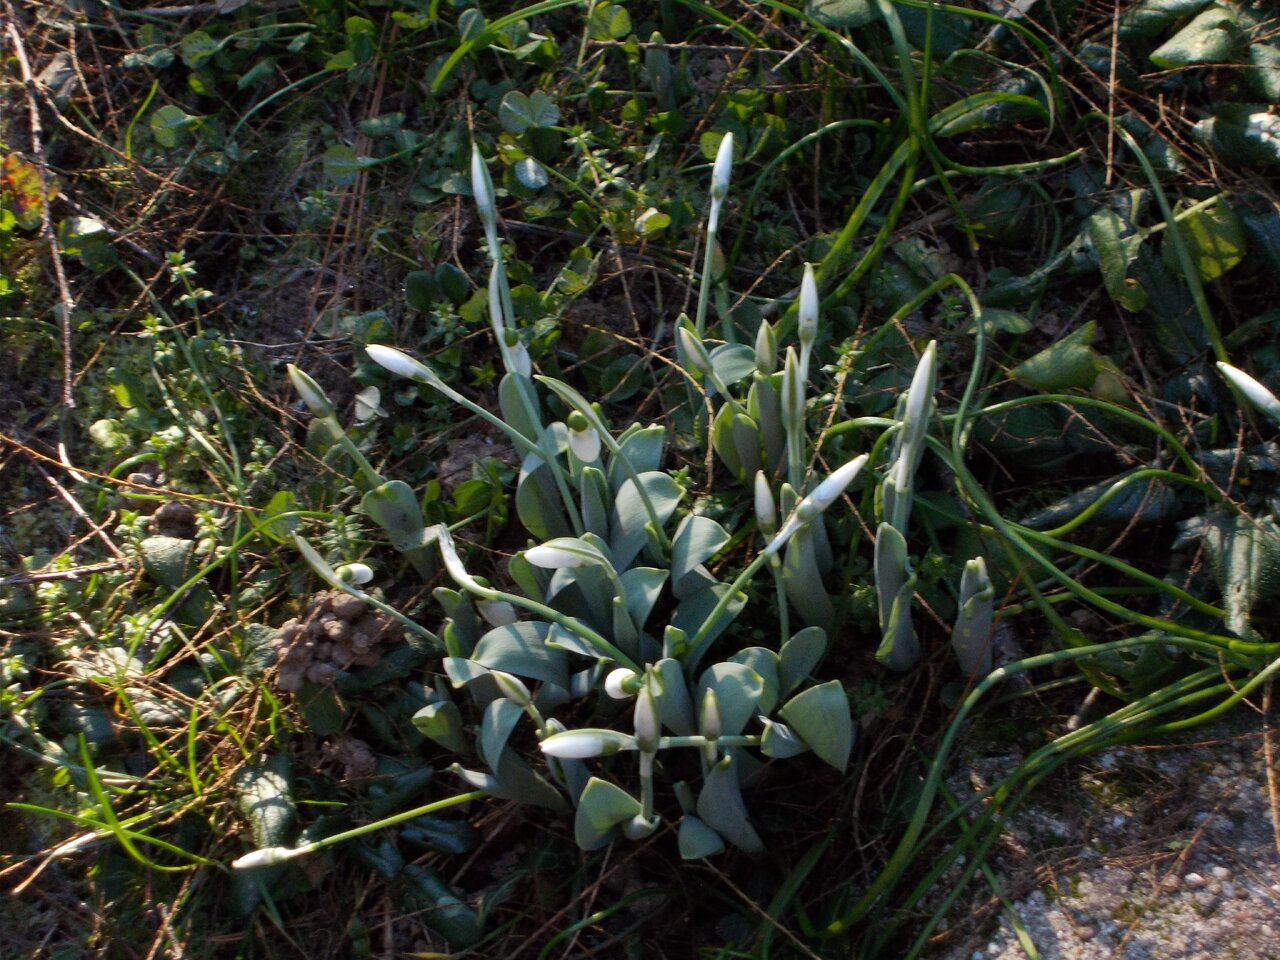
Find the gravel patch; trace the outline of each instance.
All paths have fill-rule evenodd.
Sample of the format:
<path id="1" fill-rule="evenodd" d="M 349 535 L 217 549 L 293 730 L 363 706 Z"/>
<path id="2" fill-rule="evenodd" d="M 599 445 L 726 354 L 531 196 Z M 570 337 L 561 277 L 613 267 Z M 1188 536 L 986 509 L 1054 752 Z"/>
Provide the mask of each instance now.
<path id="1" fill-rule="evenodd" d="M 1043 785 L 1011 822 L 991 865 L 1043 960 L 1280 960 L 1280 861 L 1267 776 L 1263 721 L 1256 713 L 1240 711 L 1235 716 L 1193 733 L 1195 742 L 1111 749 L 1092 757 Z M 969 902 L 969 918 L 955 911 L 946 939 L 931 955 L 946 960 L 1021 960 L 1029 955 L 1018 940 L 1011 918 L 985 886 Z M 967 772 L 952 780 L 957 793 L 998 777 L 1019 759 L 1017 755 L 969 756 Z M 1272 733 L 1276 751 L 1280 753 L 1280 733 Z"/>

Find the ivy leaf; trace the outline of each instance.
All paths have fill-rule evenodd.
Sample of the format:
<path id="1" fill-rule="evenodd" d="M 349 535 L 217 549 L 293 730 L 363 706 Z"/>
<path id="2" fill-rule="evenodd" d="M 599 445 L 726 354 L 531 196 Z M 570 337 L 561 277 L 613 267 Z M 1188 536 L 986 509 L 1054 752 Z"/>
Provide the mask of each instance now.
<path id="1" fill-rule="evenodd" d="M 1233 11 L 1215 4 L 1200 13 L 1190 22 L 1149 56 L 1153 64 L 1164 69 L 1173 69 L 1200 64 L 1227 62 L 1231 57 L 1232 50 L 1239 36 L 1238 15 Z"/>

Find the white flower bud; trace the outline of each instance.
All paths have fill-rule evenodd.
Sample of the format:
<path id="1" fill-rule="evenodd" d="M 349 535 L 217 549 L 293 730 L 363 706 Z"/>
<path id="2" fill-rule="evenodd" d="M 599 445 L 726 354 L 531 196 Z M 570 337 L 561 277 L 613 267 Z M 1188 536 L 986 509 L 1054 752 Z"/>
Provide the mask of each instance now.
<path id="1" fill-rule="evenodd" d="M 363 563 L 356 562 L 341 565 L 334 570 L 337 577 L 347 583 L 358 586 L 371 582 L 374 577 L 374 572 L 369 566 Z"/>
<path id="2" fill-rule="evenodd" d="M 733 163 L 733 132 L 727 132 L 720 142 L 713 168 L 711 188 L 712 198 L 723 199 L 727 194 L 730 183 Z"/>
<path id="3" fill-rule="evenodd" d="M 1270 390 L 1257 380 L 1243 371 L 1225 362 L 1218 362 L 1217 366 L 1222 375 L 1253 404 L 1274 421 L 1280 424 L 1280 402 Z"/>
<path id="4" fill-rule="evenodd" d="M 434 527 L 443 563 L 448 573 L 463 588 L 478 595 L 488 597 L 494 592 L 484 587 L 467 572 L 457 551 L 456 545 L 447 526 L 443 524 L 438 524 Z"/>
<path id="5" fill-rule="evenodd" d="M 756 335 L 755 346 L 756 365 L 758 370 L 767 377 L 775 371 L 777 364 L 777 339 L 773 328 L 766 320 L 762 319 Z"/>
<path id="6" fill-rule="evenodd" d="M 798 309 L 798 336 L 802 345 L 811 345 L 816 337 L 819 314 L 819 302 L 815 276 L 812 264 L 806 262 L 801 286 Z"/>
<path id="7" fill-rule="evenodd" d="M 292 364 L 288 364 L 287 369 L 289 378 L 295 390 L 313 415 L 318 418 L 327 418 L 335 415 L 335 409 L 320 386 L 307 374 Z"/>
<path id="8" fill-rule="evenodd" d="M 606 729 L 581 729 L 552 735 L 541 742 L 540 747 L 544 754 L 561 759 L 585 759 L 594 757 L 611 755 L 623 749 L 635 749 L 635 742 L 633 737 Z"/>
<path id="9" fill-rule="evenodd" d="M 393 374 L 413 380 L 433 384 L 443 382 L 429 367 L 400 350 L 382 345 L 373 344 L 366 347 L 366 352 L 373 361 Z"/>
<path id="10" fill-rule="evenodd" d="M 708 232 L 713 235 L 718 231 L 720 213 L 723 202 L 728 193 L 733 161 L 733 133 L 726 133 L 720 144 L 713 167 L 711 187 L 711 204 L 708 221 Z"/>
<path id="11" fill-rule="evenodd" d="M 761 531 L 767 536 L 772 536 L 777 527 L 777 510 L 775 501 L 766 476 L 763 471 L 757 471 L 754 482 L 754 504 L 757 523 Z"/>
<path id="12" fill-rule="evenodd" d="M 704 346 L 694 330 L 682 323 L 676 327 L 676 334 L 683 359 L 696 371 L 705 376 L 712 371 L 710 359 Z"/>
<path id="13" fill-rule="evenodd" d="M 652 753 L 656 752 L 660 729 L 655 698 L 650 686 L 647 682 L 640 690 L 636 698 L 633 715 L 633 727 L 638 748 L 645 753 Z"/>
<path id="14" fill-rule="evenodd" d="M 275 865 L 309 852 L 307 848 L 291 848 L 275 846 L 262 848 L 251 852 L 236 859 L 230 865 L 232 869 L 243 870 Z"/>
<path id="15" fill-rule="evenodd" d="M 839 497 L 859 473 L 867 461 L 869 455 L 863 454 L 846 463 L 834 471 L 797 505 L 783 527 L 764 550 L 765 555 L 777 553 L 800 528 L 810 523 Z"/>
<path id="16" fill-rule="evenodd" d="M 622 700 L 628 699 L 635 695 L 638 685 L 635 681 L 639 680 L 639 675 L 633 670 L 626 668 L 616 668 L 606 676 L 604 686 L 605 692 L 612 698 Z"/>
<path id="17" fill-rule="evenodd" d="M 485 229 L 486 239 L 490 249 L 490 256 L 496 258 L 498 254 L 496 223 L 496 210 L 492 180 L 487 167 L 480 153 L 477 145 L 472 143 L 471 174 L 473 193 L 478 213 Z"/>
<path id="18" fill-rule="evenodd" d="M 546 569 L 557 569 L 576 568 L 605 562 L 603 555 L 583 541 L 574 538 L 562 537 L 528 549 L 524 553 L 525 558 L 534 566 Z"/>
<path id="19" fill-rule="evenodd" d="M 532 697 L 528 688 L 521 680 L 511 674 L 492 669 L 489 673 L 502 695 L 522 707 L 527 707 L 532 701 Z"/>

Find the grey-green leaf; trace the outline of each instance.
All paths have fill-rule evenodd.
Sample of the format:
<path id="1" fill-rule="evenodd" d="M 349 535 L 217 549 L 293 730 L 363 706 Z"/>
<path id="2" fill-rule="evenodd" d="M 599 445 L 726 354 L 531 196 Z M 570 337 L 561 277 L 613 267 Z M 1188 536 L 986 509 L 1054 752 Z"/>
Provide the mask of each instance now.
<path id="1" fill-rule="evenodd" d="M 493 629 L 480 638 L 472 655 L 473 660 L 488 668 L 548 682 L 567 689 L 569 681 L 566 656 L 562 651 L 550 649 L 545 642 L 551 624 L 538 621 L 521 621 L 516 623 Z"/>
<path id="2" fill-rule="evenodd" d="M 708 774 L 698 798 L 696 810 L 698 817 L 730 843 L 747 853 L 759 853 L 764 851 L 764 844 L 750 823 L 740 789 L 738 773 L 732 757 L 726 756 L 716 764 Z"/>
<path id="3" fill-rule="evenodd" d="M 643 809 L 641 804 L 628 793 L 610 782 L 592 776 L 580 797 L 575 818 L 575 840 L 582 850 L 593 850 L 605 846 L 612 840 L 618 827 L 641 813 Z"/>
<path id="4" fill-rule="evenodd" d="M 801 684 L 822 658 L 828 642 L 826 633 L 821 627 L 808 627 L 798 632 L 783 644 L 780 651 L 779 675 L 780 695 L 787 696 Z"/>
<path id="5" fill-rule="evenodd" d="M 801 692 L 779 710 L 779 715 L 820 758 L 843 773 L 846 768 L 854 740 L 854 732 L 849 702 L 840 681 L 832 680 Z"/>

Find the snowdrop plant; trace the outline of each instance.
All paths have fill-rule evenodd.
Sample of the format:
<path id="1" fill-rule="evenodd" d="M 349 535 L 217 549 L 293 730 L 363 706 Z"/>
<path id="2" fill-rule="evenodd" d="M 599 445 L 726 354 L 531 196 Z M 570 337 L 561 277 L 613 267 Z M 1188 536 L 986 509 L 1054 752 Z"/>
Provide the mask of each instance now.
<path id="1" fill-rule="evenodd" d="M 440 673 L 413 723 L 426 737 L 460 757 L 451 769 L 472 789 L 553 809 L 575 809 L 575 837 L 584 850 L 650 835 L 674 815 L 682 855 L 700 859 L 730 846 L 757 853 L 766 847 L 748 815 L 741 789 L 761 762 L 809 752 L 843 772 L 855 738 L 848 700 L 840 682 L 811 680 L 827 648 L 833 606 L 821 579 L 832 563 L 822 518 L 860 476 L 869 458 L 857 455 L 825 476 L 808 476 L 805 429 L 806 371 L 819 324 L 816 285 L 808 267 L 801 297 L 800 348 L 788 347 L 779 372 L 774 331 L 763 322 L 752 346 L 708 340 L 698 323 L 681 318 L 676 345 L 687 370 L 719 404 L 710 439 L 719 458 L 744 485 L 751 485 L 760 540 L 741 569 L 722 580 L 716 560 L 735 539 L 716 519 L 688 510 L 682 485 L 665 467 L 666 428 L 636 423 L 614 431 L 598 407 L 567 383 L 535 373 L 514 328 L 488 171 L 474 153 L 473 186 L 491 258 L 490 320 L 507 371 L 499 388 L 500 414 L 491 412 L 448 384 L 426 364 L 388 345 L 368 346 L 368 357 L 391 373 L 432 387 L 509 437 L 522 458 L 514 496 L 515 513 L 530 539 L 507 563 L 503 589 L 472 573 L 466 549 L 443 524 L 421 530 L 409 519 L 404 533 L 436 551 L 451 584 L 433 591 L 444 615 L 432 637 L 443 650 Z M 768 566 L 780 600 L 777 641 L 710 656 L 747 604 L 747 585 Z M 732 141 L 726 136 L 712 176 L 712 225 L 717 227 L 731 169 Z M 697 771 L 670 786 L 673 805 L 660 790 L 662 770 Z M 923 432 L 904 433 L 905 455 L 917 462 Z M 797 609 L 805 626 L 792 630 L 787 605 Z M 543 411 L 563 410 L 561 419 L 546 423 Z M 298 547 L 314 563 L 314 553 L 301 540 Z M 537 743 L 536 760 L 523 744 Z"/>
<path id="2" fill-rule="evenodd" d="M 917 579 L 909 559 L 906 537 L 913 497 L 914 477 L 923 456 L 926 439 L 935 404 L 934 395 L 936 379 L 936 342 L 930 342 L 921 357 L 907 393 L 899 400 L 897 411 L 898 425 L 894 437 L 889 469 L 880 487 L 881 521 L 877 528 L 874 557 L 874 569 L 882 642 L 876 653 L 877 659 L 896 672 L 906 670 L 918 661 L 921 653 L 910 615 Z"/>

